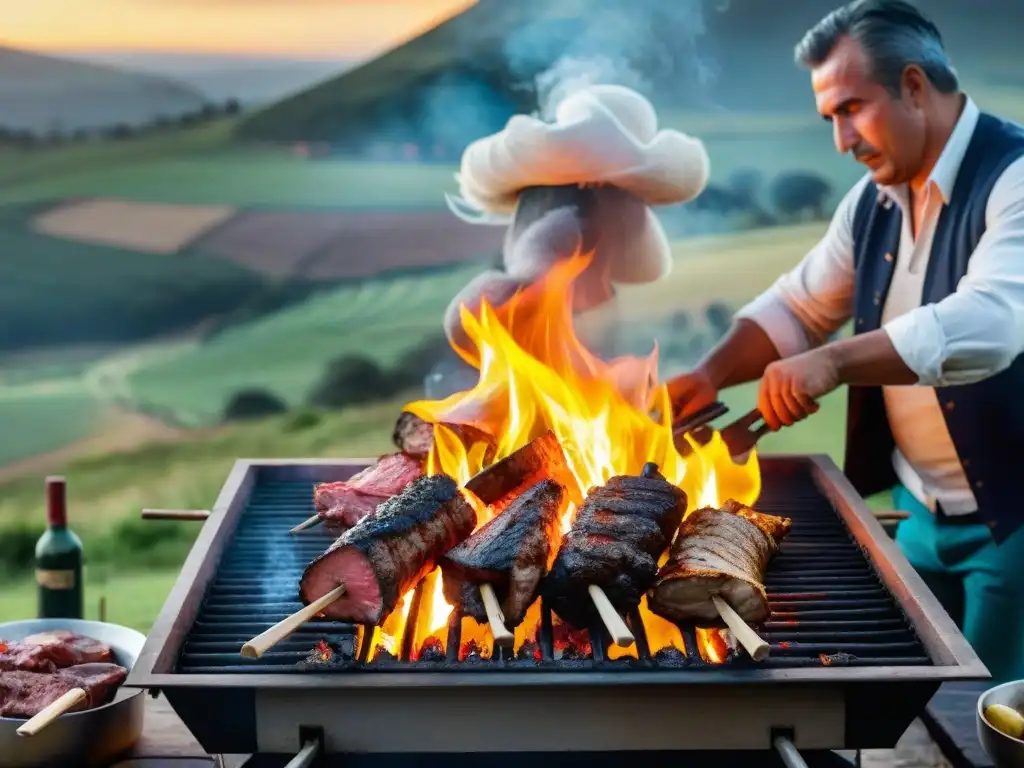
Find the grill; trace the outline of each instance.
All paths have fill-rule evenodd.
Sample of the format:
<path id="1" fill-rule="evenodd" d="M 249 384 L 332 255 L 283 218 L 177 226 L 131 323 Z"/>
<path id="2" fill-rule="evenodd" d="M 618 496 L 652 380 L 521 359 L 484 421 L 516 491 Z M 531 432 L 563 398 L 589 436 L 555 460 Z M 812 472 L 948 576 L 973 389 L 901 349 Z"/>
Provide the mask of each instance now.
<path id="1" fill-rule="evenodd" d="M 986 669 L 829 458 L 817 456 L 768 456 L 761 459 L 763 490 L 757 509 L 793 518 L 793 529 L 765 576 L 773 615 L 758 630 L 771 645 L 771 656 L 760 664 L 735 651 L 721 664 L 701 659 L 693 628 L 680 627 L 686 653 L 649 647 L 640 614 L 627 617 L 637 639 L 635 657 L 612 659 L 604 627 L 592 627 L 586 650 L 569 658 L 555 653 L 550 612 L 543 605 L 538 647 L 521 659 L 512 654 L 459 660 L 461 621 L 450 621 L 446 654 L 410 660 L 410 628 L 400 658 L 368 659 L 371 631 L 338 622 L 314 621 L 256 661 L 240 656 L 240 645 L 298 609 L 297 582 L 305 565 L 331 542 L 330 535 L 315 530 L 290 538 L 286 531 L 312 514 L 312 483 L 347 478 L 368 464 L 360 461 L 238 461 L 126 685 L 162 691 L 204 748 L 213 753 L 292 753 L 314 736 L 328 753 L 394 753 L 683 750 L 765 750 L 781 732 L 804 750 L 890 748 L 943 681 L 987 678 Z M 314 645 L 325 639 L 336 652 L 330 664 L 305 663 Z"/>

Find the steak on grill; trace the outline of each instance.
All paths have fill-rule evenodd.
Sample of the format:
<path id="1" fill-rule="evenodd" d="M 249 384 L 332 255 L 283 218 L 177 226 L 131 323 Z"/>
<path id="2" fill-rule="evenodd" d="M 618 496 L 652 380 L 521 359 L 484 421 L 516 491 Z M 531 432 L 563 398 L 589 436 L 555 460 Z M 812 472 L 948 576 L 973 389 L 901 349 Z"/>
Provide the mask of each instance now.
<path id="1" fill-rule="evenodd" d="M 87 698 L 68 711 L 77 711 L 94 708 L 109 702 L 127 676 L 127 669 L 114 664 L 104 663 L 89 663 L 69 667 L 53 673 L 22 671 L 0 671 L 0 717 L 30 718 L 74 688 L 81 688 L 87 693 Z"/>
<path id="2" fill-rule="evenodd" d="M 721 627 L 722 623 L 711 597 L 719 594 L 747 623 L 758 624 L 769 617 L 769 604 L 763 583 L 765 568 L 792 526 L 790 519 L 760 513 L 731 500 L 719 509 L 703 508 L 694 512 L 682 523 L 667 560 L 648 595 L 650 610 L 671 621 L 707 627 Z"/>
<path id="3" fill-rule="evenodd" d="M 113 661 L 113 655 L 110 647 L 96 640 L 65 630 L 56 630 L 35 634 L 18 641 L 9 643 L 0 640 L 0 671 L 12 671 L 17 670 L 43 672 L 51 672 L 61 668 L 88 663 Z"/>
<path id="4" fill-rule="evenodd" d="M 422 464 L 420 460 L 402 452 L 381 456 L 377 463 L 363 470 L 348 480 L 318 484 L 314 490 L 314 501 L 318 517 L 331 528 L 345 528 L 352 527 L 387 499 L 401 492 L 413 481 L 422 475 Z"/>
<path id="5" fill-rule="evenodd" d="M 413 587 L 435 567 L 442 556 L 470 535 L 476 526 L 476 513 L 466 501 L 454 480 L 445 474 L 419 477 L 399 494 L 383 502 L 377 509 L 339 537 L 330 548 L 307 566 L 300 581 L 300 599 L 308 605 L 341 585 L 346 586 L 345 594 L 323 611 L 331 619 L 370 625 L 379 624 L 392 612 L 403 594 Z"/>
<path id="6" fill-rule="evenodd" d="M 654 472 L 649 476 L 615 476 L 603 486 L 590 489 L 561 545 L 551 570 L 542 587 L 542 594 L 557 615 L 564 621 L 580 629 L 586 628 L 598 618 L 588 592 L 589 585 L 600 587 L 620 614 L 625 614 L 637 607 L 645 591 L 652 585 L 658 570 L 658 560 L 668 546 L 685 512 L 687 500 L 684 492 Z"/>
<path id="7" fill-rule="evenodd" d="M 553 480 L 545 479 L 523 492 L 507 507 L 443 557 L 441 561 L 444 595 L 450 604 L 461 606 L 463 613 L 484 624 L 489 621 L 479 590 L 481 584 L 491 584 L 500 603 L 507 628 L 513 628 L 522 622 L 527 610 L 537 597 L 539 586 L 561 541 L 561 517 L 569 503 L 566 489 Z"/>

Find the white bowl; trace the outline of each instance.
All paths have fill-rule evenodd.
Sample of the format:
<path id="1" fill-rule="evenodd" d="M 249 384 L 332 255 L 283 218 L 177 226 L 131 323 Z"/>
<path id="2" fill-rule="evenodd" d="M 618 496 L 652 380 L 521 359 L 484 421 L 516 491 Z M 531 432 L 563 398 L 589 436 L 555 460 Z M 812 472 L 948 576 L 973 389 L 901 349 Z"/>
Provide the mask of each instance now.
<path id="1" fill-rule="evenodd" d="M 984 692 L 978 699 L 976 714 L 978 737 L 985 752 L 997 768 L 1024 768 L 1024 740 L 1012 738 L 993 727 L 985 718 L 983 714 L 985 708 L 993 704 L 1003 704 L 1024 713 L 1024 680 L 1018 680 L 994 687 Z"/>

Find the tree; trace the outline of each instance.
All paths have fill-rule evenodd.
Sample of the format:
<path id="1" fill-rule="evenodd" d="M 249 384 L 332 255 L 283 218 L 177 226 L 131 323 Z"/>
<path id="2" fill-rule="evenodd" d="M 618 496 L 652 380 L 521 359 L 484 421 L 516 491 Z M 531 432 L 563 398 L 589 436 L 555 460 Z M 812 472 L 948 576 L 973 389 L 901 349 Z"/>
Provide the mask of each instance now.
<path id="1" fill-rule="evenodd" d="M 708 304 L 704 309 L 705 318 L 710 328 L 715 339 L 720 339 L 727 333 L 732 321 L 732 310 L 723 302 L 717 300 Z"/>
<path id="2" fill-rule="evenodd" d="M 779 175 L 772 183 L 770 193 L 773 205 L 780 214 L 792 217 L 800 217 L 809 213 L 816 219 L 826 218 L 825 205 L 832 191 L 831 185 L 823 178 L 811 172 L 787 172 Z"/>
<path id="3" fill-rule="evenodd" d="M 396 391 L 392 380 L 373 359 L 360 355 L 346 355 L 329 361 L 320 379 L 312 389 L 307 399 L 308 405 L 326 409 L 339 409 L 350 405 L 370 403 L 391 396 Z"/>
<path id="4" fill-rule="evenodd" d="M 280 397 L 266 390 L 253 388 L 238 391 L 232 395 L 224 409 L 223 416 L 223 421 L 236 421 L 262 418 L 283 413 L 288 411 L 288 405 Z"/>

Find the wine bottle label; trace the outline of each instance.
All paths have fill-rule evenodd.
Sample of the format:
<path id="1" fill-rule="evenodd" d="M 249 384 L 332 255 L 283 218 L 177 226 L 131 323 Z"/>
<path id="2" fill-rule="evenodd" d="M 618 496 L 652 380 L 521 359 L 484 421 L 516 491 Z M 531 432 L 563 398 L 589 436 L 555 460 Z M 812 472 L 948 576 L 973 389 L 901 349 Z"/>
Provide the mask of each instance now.
<path id="1" fill-rule="evenodd" d="M 60 570 L 36 569 L 36 580 L 38 585 L 44 588 L 54 590 L 69 590 L 75 588 L 76 582 L 76 572 L 73 570 Z"/>

